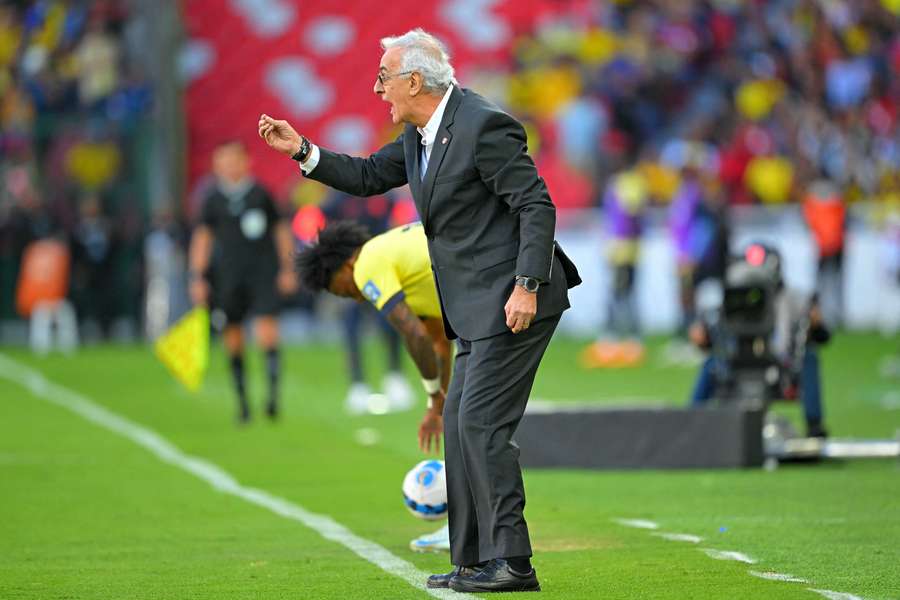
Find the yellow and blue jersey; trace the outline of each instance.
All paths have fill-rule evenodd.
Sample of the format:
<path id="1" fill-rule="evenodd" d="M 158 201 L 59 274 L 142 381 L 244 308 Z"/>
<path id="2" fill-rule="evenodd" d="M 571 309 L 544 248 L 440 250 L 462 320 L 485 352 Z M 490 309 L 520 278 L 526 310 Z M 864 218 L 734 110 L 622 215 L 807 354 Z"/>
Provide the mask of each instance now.
<path id="1" fill-rule="evenodd" d="M 404 300 L 418 317 L 441 318 L 441 311 L 433 276 L 426 238 L 421 222 L 395 228 L 373 238 L 363 245 L 354 266 L 354 280 L 364 297 L 383 313 L 387 315 L 399 301 Z"/>

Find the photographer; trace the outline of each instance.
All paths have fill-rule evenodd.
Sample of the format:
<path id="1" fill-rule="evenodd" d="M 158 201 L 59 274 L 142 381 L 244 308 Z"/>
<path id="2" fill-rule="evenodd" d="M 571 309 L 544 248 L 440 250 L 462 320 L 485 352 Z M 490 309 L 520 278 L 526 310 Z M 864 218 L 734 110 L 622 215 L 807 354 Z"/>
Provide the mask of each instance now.
<path id="1" fill-rule="evenodd" d="M 823 322 L 816 298 L 809 299 L 801 293 L 785 288 L 781 274 L 781 258 L 777 251 L 761 244 L 751 244 L 742 257 L 729 266 L 726 274 L 724 307 L 717 321 L 709 322 L 696 321 L 689 329 L 690 340 L 699 347 L 710 351 L 710 356 L 703 363 L 692 393 L 691 407 L 701 407 L 714 398 L 719 402 L 761 400 L 765 403 L 778 398 L 799 398 L 803 405 L 808 437 L 828 437 L 823 422 L 818 354 L 817 347 L 827 342 L 830 335 Z"/>

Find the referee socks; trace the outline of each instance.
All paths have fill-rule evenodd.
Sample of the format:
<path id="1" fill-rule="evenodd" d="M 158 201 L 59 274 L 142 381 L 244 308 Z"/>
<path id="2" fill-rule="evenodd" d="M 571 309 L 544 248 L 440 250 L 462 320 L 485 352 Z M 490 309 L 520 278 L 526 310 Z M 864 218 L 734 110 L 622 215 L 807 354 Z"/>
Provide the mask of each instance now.
<path id="1" fill-rule="evenodd" d="M 266 368 L 268 377 L 269 389 L 269 399 L 266 409 L 267 415 L 271 418 L 277 417 L 278 411 L 278 387 L 280 375 L 280 353 L 278 347 L 266 350 Z"/>
<path id="2" fill-rule="evenodd" d="M 250 420 L 250 412 L 246 394 L 243 354 L 237 354 L 230 357 L 230 368 L 235 389 L 238 397 L 239 409 L 238 420 L 243 423 Z"/>

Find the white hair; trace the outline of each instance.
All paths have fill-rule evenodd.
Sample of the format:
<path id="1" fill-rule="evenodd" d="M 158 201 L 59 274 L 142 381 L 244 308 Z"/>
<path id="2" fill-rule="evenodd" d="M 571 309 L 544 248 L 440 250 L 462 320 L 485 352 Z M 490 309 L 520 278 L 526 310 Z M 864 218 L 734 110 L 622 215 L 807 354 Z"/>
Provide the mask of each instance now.
<path id="1" fill-rule="evenodd" d="M 381 38 L 381 46 L 385 51 L 397 47 L 404 49 L 401 61 L 401 72 L 417 72 L 421 74 L 423 79 L 423 88 L 429 93 L 443 95 L 450 85 L 456 82 L 454 75 L 454 69 L 449 61 L 449 56 L 445 46 L 439 39 L 420 28 L 416 28 L 398 36 Z"/>

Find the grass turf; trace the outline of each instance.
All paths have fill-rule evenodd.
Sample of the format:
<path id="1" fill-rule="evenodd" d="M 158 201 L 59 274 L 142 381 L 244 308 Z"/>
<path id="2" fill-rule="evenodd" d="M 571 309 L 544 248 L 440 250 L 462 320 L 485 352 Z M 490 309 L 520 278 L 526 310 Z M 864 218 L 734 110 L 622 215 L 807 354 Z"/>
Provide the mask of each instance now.
<path id="1" fill-rule="evenodd" d="M 423 598 L 428 596 L 297 523 L 215 491 L 194 477 L 164 464 L 136 445 L 36 397 L 0 378 L 0 557 L 0 598 Z M 900 471 L 896 460 L 876 460 L 785 466 L 777 470 L 642 472 L 527 471 L 528 517 L 545 597 L 561 598 L 812 598 L 811 587 L 850 592 L 871 599 L 900 598 Z M 405 471 L 421 457 L 414 442 L 418 412 L 349 418 L 340 411 L 346 384 L 339 347 L 292 347 L 285 352 L 284 420 L 274 425 L 260 419 L 245 429 L 234 428 L 232 398 L 222 354 L 216 349 L 207 383 L 197 396 L 179 389 L 145 347 L 95 347 L 71 357 L 34 358 L 18 350 L 5 353 L 118 413 L 159 432 L 188 454 L 204 457 L 227 470 L 245 485 L 261 488 L 333 518 L 429 573 L 447 570 L 447 556 L 410 554 L 408 540 L 433 528 L 408 516 L 399 502 L 399 484 Z M 827 421 L 835 436 L 892 437 L 900 424 L 900 413 L 880 402 L 898 383 L 878 376 L 878 359 L 897 350 L 897 341 L 862 335 L 843 335 L 822 353 Z M 640 369 L 586 372 L 573 367 L 580 344 L 560 338 L 552 344 L 535 385 L 535 397 L 564 400 L 593 399 L 619 404 L 624 397 L 681 404 L 690 387 L 695 369 L 661 365 L 661 341 L 651 343 L 648 363 Z M 703 536 L 701 545 L 673 542 L 613 523 L 613 518 L 650 518 L 667 531 Z M 740 551 L 760 561 L 754 566 L 710 559 L 699 548 Z M 748 575 L 747 570 L 786 572 L 810 580 L 810 585 L 765 581 Z M 261 360 L 251 353 L 249 375 L 258 408 L 263 394 Z M 365 447 L 356 440 L 360 428 L 375 430 L 379 441 Z M 788 404 L 778 409 L 796 419 L 799 408 Z M 369 364 L 381 363 L 375 346 L 369 348 Z"/>

